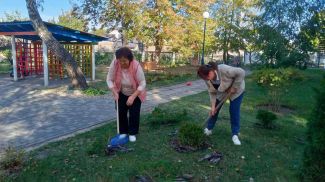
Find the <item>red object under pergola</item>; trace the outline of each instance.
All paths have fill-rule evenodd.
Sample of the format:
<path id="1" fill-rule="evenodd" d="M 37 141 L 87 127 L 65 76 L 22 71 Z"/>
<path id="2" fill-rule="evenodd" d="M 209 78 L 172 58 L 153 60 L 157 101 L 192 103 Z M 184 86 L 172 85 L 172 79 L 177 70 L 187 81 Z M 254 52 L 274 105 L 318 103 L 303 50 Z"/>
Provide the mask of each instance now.
<path id="1" fill-rule="evenodd" d="M 47 87 L 49 78 L 63 78 L 65 70 L 61 61 L 55 58 L 55 57 L 42 41 L 34 29 L 31 21 L 15 21 L 11 22 L 0 22 L 0 35 L 11 36 L 12 54 L 14 73 L 14 80 L 17 81 L 19 76 L 23 77 L 29 75 L 39 75 L 44 74 L 44 83 Z M 73 56 L 86 76 L 91 77 L 94 81 L 95 77 L 95 66 L 94 45 L 100 41 L 107 40 L 107 38 L 83 32 L 47 22 L 44 23 L 52 34 Z"/>

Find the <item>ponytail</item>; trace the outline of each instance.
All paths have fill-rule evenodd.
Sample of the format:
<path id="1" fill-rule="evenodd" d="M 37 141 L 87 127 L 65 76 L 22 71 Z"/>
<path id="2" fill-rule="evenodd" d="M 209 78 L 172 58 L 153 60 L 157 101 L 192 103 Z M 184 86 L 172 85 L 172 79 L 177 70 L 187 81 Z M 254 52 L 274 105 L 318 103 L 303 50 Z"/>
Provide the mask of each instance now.
<path id="1" fill-rule="evenodd" d="M 218 70 L 218 66 L 216 62 L 211 62 L 213 61 L 210 62 L 206 65 L 210 65 L 211 66 L 213 70 Z"/>

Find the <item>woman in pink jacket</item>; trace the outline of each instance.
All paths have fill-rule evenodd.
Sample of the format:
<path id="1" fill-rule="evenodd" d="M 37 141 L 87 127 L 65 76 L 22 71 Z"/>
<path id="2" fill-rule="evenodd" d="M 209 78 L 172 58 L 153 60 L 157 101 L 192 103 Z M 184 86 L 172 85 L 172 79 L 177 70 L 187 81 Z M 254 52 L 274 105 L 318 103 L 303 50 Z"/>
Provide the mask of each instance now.
<path id="1" fill-rule="evenodd" d="M 204 131 L 206 135 L 211 135 L 216 122 L 218 118 L 218 115 L 222 105 L 218 108 L 215 107 L 227 96 L 230 96 L 230 108 L 229 106 L 231 128 L 232 134 L 232 140 L 235 145 L 242 145 L 238 137 L 239 132 L 240 128 L 240 108 L 244 93 L 245 87 L 245 83 L 244 79 L 245 75 L 245 71 L 241 68 L 229 66 L 224 64 L 218 65 L 214 62 L 209 62 L 208 64 L 200 66 L 197 73 L 199 77 L 206 81 L 210 98 L 211 105 L 210 116 L 207 122 L 207 125 Z"/>
<path id="2" fill-rule="evenodd" d="M 129 141 L 134 142 L 136 141 L 136 133 L 137 135 L 139 130 L 139 126 L 141 103 L 145 100 L 146 92 L 145 90 L 146 84 L 144 73 L 142 68 L 138 61 L 134 60 L 134 57 L 131 50 L 127 47 L 123 47 L 119 49 L 115 52 L 116 59 L 110 65 L 109 71 L 107 77 L 107 84 L 109 88 L 112 92 L 115 102 L 118 102 L 119 120 L 119 132 L 122 137 L 129 135 Z"/>

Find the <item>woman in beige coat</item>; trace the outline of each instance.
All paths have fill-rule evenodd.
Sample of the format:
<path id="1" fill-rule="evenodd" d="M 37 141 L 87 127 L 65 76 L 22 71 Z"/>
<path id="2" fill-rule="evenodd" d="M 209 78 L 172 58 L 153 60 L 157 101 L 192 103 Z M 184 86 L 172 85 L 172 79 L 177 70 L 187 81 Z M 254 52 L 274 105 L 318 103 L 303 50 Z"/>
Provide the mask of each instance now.
<path id="1" fill-rule="evenodd" d="M 207 125 L 204 131 L 206 135 L 211 135 L 216 122 L 218 118 L 218 115 L 222 105 L 218 108 L 215 107 L 221 102 L 223 98 L 230 94 L 230 108 L 229 106 L 231 128 L 232 132 L 232 140 L 235 145 L 241 145 L 238 135 L 240 128 L 240 108 L 244 93 L 245 87 L 245 83 L 244 79 L 245 75 L 245 71 L 243 69 L 226 65 L 224 64 L 218 65 L 214 62 L 209 62 L 208 64 L 200 66 L 197 73 L 199 77 L 206 81 L 210 98 L 211 105 L 210 116 L 207 122 Z"/>

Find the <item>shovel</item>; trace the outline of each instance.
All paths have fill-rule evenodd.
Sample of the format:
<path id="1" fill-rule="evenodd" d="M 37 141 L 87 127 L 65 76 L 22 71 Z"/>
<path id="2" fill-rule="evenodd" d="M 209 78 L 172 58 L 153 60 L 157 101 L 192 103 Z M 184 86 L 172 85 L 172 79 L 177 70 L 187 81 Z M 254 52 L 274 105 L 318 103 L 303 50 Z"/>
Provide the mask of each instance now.
<path id="1" fill-rule="evenodd" d="M 119 114 L 118 99 L 116 102 L 116 106 L 117 110 L 116 108 L 117 114 L 116 113 L 117 125 L 117 135 L 112 138 L 108 141 L 108 146 L 107 144 L 108 149 L 110 147 L 117 147 L 125 144 L 128 143 L 129 140 L 127 135 L 124 134 L 124 135 L 119 134 Z"/>
<path id="2" fill-rule="evenodd" d="M 226 100 L 230 98 L 231 94 L 229 91 L 221 100 L 217 105 L 216 108 L 216 110 L 218 110 Z M 204 127 L 208 126 L 207 125 L 208 120 L 210 116 L 208 116 L 205 121 L 204 123 Z"/>

